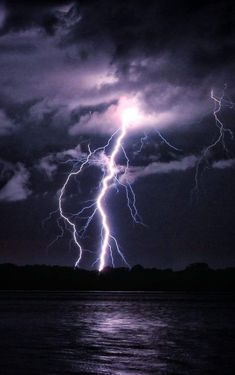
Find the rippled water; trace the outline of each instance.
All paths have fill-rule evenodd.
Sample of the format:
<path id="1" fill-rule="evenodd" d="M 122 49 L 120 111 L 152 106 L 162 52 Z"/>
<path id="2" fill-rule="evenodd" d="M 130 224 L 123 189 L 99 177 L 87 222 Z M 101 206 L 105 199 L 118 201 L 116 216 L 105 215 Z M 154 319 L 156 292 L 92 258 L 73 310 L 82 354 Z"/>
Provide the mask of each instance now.
<path id="1" fill-rule="evenodd" d="M 0 374 L 5 375 L 89 374 L 108 374 L 112 375 L 145 374 L 198 374 L 202 375 L 211 374 L 227 375 L 235 373 L 235 313 L 235 305 L 230 296 L 214 295 L 163 293 L 127 293 L 123 292 L 57 293 L 6 293 L 0 293 Z"/>

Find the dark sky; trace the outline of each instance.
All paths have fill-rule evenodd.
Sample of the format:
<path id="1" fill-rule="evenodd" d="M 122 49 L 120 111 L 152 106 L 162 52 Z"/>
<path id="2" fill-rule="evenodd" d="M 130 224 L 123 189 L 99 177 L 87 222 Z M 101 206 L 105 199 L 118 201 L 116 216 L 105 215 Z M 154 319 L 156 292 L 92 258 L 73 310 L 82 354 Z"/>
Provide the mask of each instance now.
<path id="1" fill-rule="evenodd" d="M 58 193 L 71 167 L 70 158 L 79 160 L 88 153 L 88 142 L 92 149 L 104 145 L 119 124 L 121 110 L 126 102 L 137 103 L 141 116 L 140 124 L 125 140 L 125 148 L 130 160 L 129 180 L 136 194 L 137 206 L 146 226 L 133 225 L 127 209 L 124 192 L 111 189 L 106 202 L 112 229 L 131 266 L 138 263 L 150 267 L 169 267 L 179 269 L 193 262 L 207 262 L 213 267 L 235 266 L 234 246 L 235 242 L 234 220 L 235 216 L 235 143 L 229 131 L 223 132 L 224 138 L 203 157 L 206 148 L 218 138 L 220 123 L 216 125 L 213 113 L 215 103 L 210 96 L 212 88 L 216 98 L 220 98 L 225 91 L 218 117 L 225 127 L 235 132 L 235 108 L 232 103 L 235 98 L 235 8 L 234 1 L 121 0 L 47 1 L 6 1 L 0 2 L 0 210 L 0 261 L 21 264 L 40 263 L 74 265 L 77 251 L 70 240 L 71 234 L 66 230 L 63 238 L 46 248 L 61 232 L 57 226 L 57 213 L 44 223 L 44 219 L 58 207 Z M 69 186 L 64 203 L 67 210 L 74 212 L 80 208 L 83 200 L 94 198 L 101 176 L 99 168 L 94 166 Z M 98 227 L 99 221 L 95 220 L 81 244 L 97 254 L 100 246 Z M 86 252 L 81 263 L 81 267 L 89 267 L 96 255 Z M 175 150 L 162 141 L 156 130 L 179 150 Z M 141 153 L 137 154 L 144 132 L 147 136 Z M 198 190 L 194 190 L 197 165 L 198 169 Z"/>

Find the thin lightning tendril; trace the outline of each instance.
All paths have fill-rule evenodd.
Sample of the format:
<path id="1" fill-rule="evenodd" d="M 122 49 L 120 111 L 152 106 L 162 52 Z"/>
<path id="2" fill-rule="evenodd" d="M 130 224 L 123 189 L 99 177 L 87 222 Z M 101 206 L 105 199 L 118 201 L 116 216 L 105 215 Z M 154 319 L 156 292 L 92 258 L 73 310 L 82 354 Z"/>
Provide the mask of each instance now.
<path id="1" fill-rule="evenodd" d="M 64 220 L 72 229 L 72 233 L 74 241 L 79 250 L 79 252 L 77 260 L 75 264 L 75 268 L 78 265 L 81 259 L 82 255 L 82 248 L 79 242 L 78 241 L 78 236 L 76 228 L 76 226 L 69 218 L 69 217 L 64 214 L 62 206 L 62 200 L 65 190 L 66 187 L 71 177 L 80 174 L 83 169 L 88 163 L 92 153 L 89 146 L 89 153 L 86 160 L 82 163 L 78 171 L 69 173 L 69 174 L 65 182 L 60 191 L 59 196 L 59 209 L 60 215 Z"/>
<path id="2" fill-rule="evenodd" d="M 144 145 L 148 138 L 148 134 L 147 136 L 146 132 L 144 132 L 144 136 L 142 137 L 141 137 L 140 141 L 140 145 L 139 149 L 135 152 L 136 155 L 142 152 Z"/>
<path id="3" fill-rule="evenodd" d="M 156 132 L 160 138 L 163 142 L 164 143 L 169 147 L 176 151 L 182 151 L 182 149 L 180 149 L 171 144 L 160 132 L 159 130 L 155 129 Z"/>
<path id="4" fill-rule="evenodd" d="M 194 187 L 192 191 L 192 195 L 199 192 L 199 186 L 200 170 L 203 163 L 206 163 L 207 167 L 209 164 L 208 157 L 213 150 L 221 143 L 223 149 L 228 157 L 229 153 L 225 140 L 225 134 L 228 133 L 232 141 L 234 139 L 234 135 L 231 129 L 225 128 L 223 123 L 219 116 L 223 105 L 232 108 L 234 107 L 234 103 L 229 99 L 231 98 L 226 99 L 225 96 L 226 84 L 221 96 L 218 99 L 214 94 L 213 88 L 211 92 L 210 98 L 214 101 L 214 108 L 213 113 L 215 124 L 219 131 L 217 136 L 215 140 L 209 145 L 204 149 L 196 164 L 194 179 L 194 183 L 195 181 Z"/>

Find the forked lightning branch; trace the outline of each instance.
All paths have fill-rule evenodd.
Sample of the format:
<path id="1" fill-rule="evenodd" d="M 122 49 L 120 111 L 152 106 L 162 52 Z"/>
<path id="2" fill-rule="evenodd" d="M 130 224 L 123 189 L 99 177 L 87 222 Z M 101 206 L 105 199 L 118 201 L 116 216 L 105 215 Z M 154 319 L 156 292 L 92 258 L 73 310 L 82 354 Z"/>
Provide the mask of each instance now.
<path id="1" fill-rule="evenodd" d="M 105 146 L 92 150 L 88 144 L 88 153 L 80 163 L 79 168 L 72 170 L 68 175 L 59 193 L 59 199 L 58 208 L 60 216 L 64 223 L 66 228 L 71 232 L 73 241 L 78 251 L 78 255 L 74 266 L 79 266 L 84 252 L 81 241 L 93 220 L 98 219 L 100 227 L 100 244 L 96 251 L 97 255 L 93 265 L 97 264 L 100 272 L 111 261 L 112 265 L 115 266 L 116 253 L 124 263 L 129 266 L 127 261 L 111 228 L 109 217 L 106 207 L 106 200 L 108 192 L 113 188 L 119 186 L 124 189 L 128 208 L 133 221 L 138 224 L 144 225 L 136 207 L 136 197 L 133 189 L 127 177 L 128 169 L 130 162 L 124 147 L 124 141 L 132 129 L 138 123 L 139 117 L 139 109 L 135 106 L 123 108 L 120 117 L 120 126 L 111 136 Z M 95 165 L 101 168 L 103 172 L 102 178 L 98 187 L 98 193 L 94 200 L 86 202 L 82 209 L 74 214 L 66 213 L 63 207 L 66 196 L 66 189 L 73 178 L 80 175 L 84 169 L 92 165 Z M 228 152 L 225 138 L 226 134 L 233 140 L 233 134 L 231 130 L 225 127 L 219 117 L 222 107 L 233 107 L 233 103 L 225 97 L 225 89 L 220 97 L 216 98 L 212 89 L 211 94 L 211 98 L 214 103 L 213 115 L 218 134 L 215 140 L 204 149 L 198 157 L 195 167 L 195 183 L 192 192 L 196 194 L 199 190 L 199 182 L 201 166 L 205 163 L 208 167 L 207 159 L 210 152 L 220 144 L 227 155 Z M 183 151 L 172 145 L 157 129 L 156 131 L 162 141 L 169 147 L 176 151 Z M 125 166 L 120 166 L 117 161 L 118 157 L 122 154 L 125 161 Z M 82 227 L 77 228 L 76 219 L 85 219 L 85 223 Z M 142 152 L 143 143 L 147 138 L 146 134 L 141 139 L 141 146 L 137 153 Z M 64 233 L 63 227 L 59 224 L 62 233 L 57 238 L 61 237 Z M 75 168 L 79 165 L 76 160 Z"/>

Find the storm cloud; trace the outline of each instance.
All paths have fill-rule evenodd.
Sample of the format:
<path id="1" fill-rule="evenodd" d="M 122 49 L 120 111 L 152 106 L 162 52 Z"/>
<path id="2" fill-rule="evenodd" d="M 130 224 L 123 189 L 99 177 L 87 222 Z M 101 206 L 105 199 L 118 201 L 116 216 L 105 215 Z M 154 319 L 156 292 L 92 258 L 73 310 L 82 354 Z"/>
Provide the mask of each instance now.
<path id="1" fill-rule="evenodd" d="M 23 1 L 16 2 L 6 1 L 2 18 L 0 43 L 1 55 L 1 98 L 7 98 L 9 111 L 16 104 L 28 104 L 24 111 L 18 115 L 18 126 L 28 123 L 40 126 L 45 123 L 55 127 L 66 127 L 70 135 L 93 132 L 110 133 L 112 129 L 112 119 L 107 123 L 112 108 L 118 105 L 120 98 L 128 96 L 135 97 L 146 116 L 152 115 L 153 125 L 161 128 L 165 126 L 180 127 L 194 123 L 210 112 L 213 104 L 210 100 L 210 89 L 213 87 L 219 91 L 223 88 L 224 82 L 233 85 L 234 48 L 231 12 L 232 2 L 200 2 L 196 5 L 181 1 L 170 2 L 166 1 L 132 1 L 124 2 L 96 1 L 62 2 L 58 1 L 34 3 Z M 223 24 L 222 19 L 226 19 L 226 25 Z M 11 114 L 15 122 L 14 113 Z"/>

